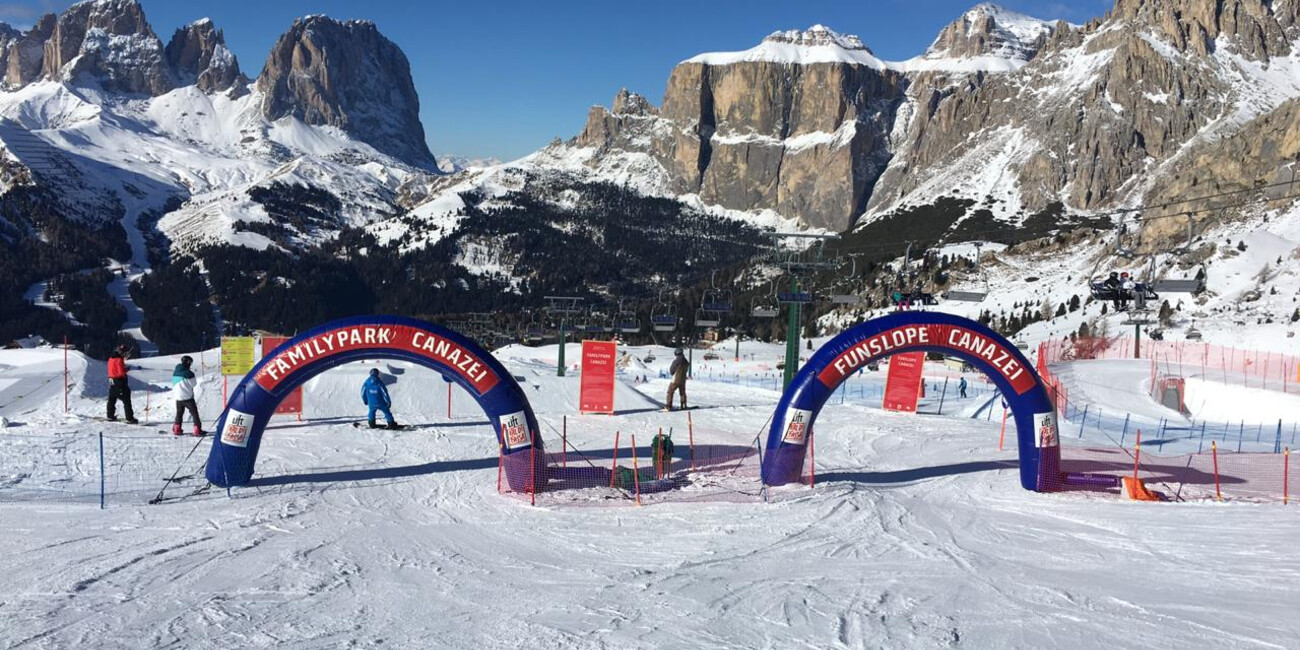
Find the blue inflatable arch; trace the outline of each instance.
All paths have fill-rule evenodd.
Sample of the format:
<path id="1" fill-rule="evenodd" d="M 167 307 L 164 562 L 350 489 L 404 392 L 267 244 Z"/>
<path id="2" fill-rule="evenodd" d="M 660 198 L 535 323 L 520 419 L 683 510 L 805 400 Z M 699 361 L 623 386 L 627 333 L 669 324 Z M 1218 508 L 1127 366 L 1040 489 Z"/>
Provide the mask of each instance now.
<path id="1" fill-rule="evenodd" d="M 843 332 L 821 347 L 798 373 L 784 393 L 773 416 L 762 467 L 763 482 L 771 486 L 799 481 L 818 413 L 839 385 L 868 363 L 893 354 L 918 351 L 939 352 L 962 359 L 984 372 L 998 387 L 1014 417 L 1017 433 L 1021 485 L 1027 490 L 1048 491 L 1060 489 L 1059 463 L 1060 453 L 1055 410 L 1048 391 L 1031 363 L 1012 343 L 978 322 L 952 315 L 925 311 L 905 311 L 874 319 Z"/>
<path id="2" fill-rule="evenodd" d="M 534 478 L 542 476 L 545 455 L 537 421 L 521 387 L 499 361 L 473 341 L 453 331 L 425 321 L 394 316 L 369 316 L 337 320 L 299 335 L 264 356 L 231 394 L 227 406 L 217 423 L 206 471 L 207 480 L 221 487 L 245 485 L 252 476 L 263 433 L 278 404 L 296 388 L 313 377 L 338 365 L 365 359 L 392 359 L 416 363 L 434 370 L 468 390 L 492 422 L 503 455 L 503 470 L 512 489 L 523 491 L 532 490 Z"/>

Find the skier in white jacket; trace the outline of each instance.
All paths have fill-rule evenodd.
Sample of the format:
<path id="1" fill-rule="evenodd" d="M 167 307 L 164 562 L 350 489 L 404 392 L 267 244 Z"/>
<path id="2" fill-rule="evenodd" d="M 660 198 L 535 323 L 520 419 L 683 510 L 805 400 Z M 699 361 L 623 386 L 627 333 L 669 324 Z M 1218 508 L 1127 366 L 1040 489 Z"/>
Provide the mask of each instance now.
<path id="1" fill-rule="evenodd" d="M 195 398 L 196 377 L 191 368 L 193 360 L 191 356 L 183 356 L 180 363 L 175 367 L 172 378 L 172 393 L 176 403 L 176 414 L 172 431 L 174 435 L 182 435 L 182 426 L 184 413 L 188 409 L 193 423 L 193 436 L 204 436 Z"/>

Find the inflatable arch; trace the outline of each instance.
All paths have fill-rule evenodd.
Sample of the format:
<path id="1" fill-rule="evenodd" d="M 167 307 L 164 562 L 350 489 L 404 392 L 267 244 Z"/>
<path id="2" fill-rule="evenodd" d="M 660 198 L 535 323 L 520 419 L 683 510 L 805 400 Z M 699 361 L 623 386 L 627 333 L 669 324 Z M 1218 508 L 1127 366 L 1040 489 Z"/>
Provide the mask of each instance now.
<path id="1" fill-rule="evenodd" d="M 206 472 L 208 481 L 222 487 L 245 485 L 250 480 L 265 428 L 279 403 L 296 388 L 316 375 L 339 365 L 365 359 L 392 359 L 416 363 L 434 370 L 469 391 L 492 422 L 503 454 L 502 467 L 512 490 L 531 490 L 535 476 L 541 476 L 545 457 L 537 421 L 521 387 L 499 361 L 473 341 L 453 331 L 425 321 L 391 316 L 369 316 L 337 320 L 299 335 L 264 356 L 231 394 L 226 408 L 218 420 Z"/>
<path id="2" fill-rule="evenodd" d="M 1014 417 L 1017 431 L 1021 485 L 1027 490 L 1048 491 L 1060 489 L 1059 463 L 1060 455 L 1056 413 L 1046 387 L 1030 362 L 1006 339 L 977 322 L 957 316 L 934 312 L 899 312 L 866 322 L 841 333 L 819 349 L 799 372 L 784 393 L 773 416 L 762 467 L 763 483 L 776 486 L 800 480 L 808 445 L 812 437 L 817 415 L 837 387 L 860 368 L 875 360 L 898 353 L 920 351 L 939 352 L 962 359 L 984 372 L 998 387 Z"/>

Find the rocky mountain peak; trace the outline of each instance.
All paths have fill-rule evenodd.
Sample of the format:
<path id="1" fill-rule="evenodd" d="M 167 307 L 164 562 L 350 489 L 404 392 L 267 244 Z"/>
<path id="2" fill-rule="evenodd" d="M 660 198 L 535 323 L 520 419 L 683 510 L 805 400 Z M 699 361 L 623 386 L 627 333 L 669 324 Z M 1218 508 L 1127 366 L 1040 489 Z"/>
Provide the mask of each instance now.
<path id="1" fill-rule="evenodd" d="M 419 118 L 419 100 L 411 77 L 409 62 L 399 47 L 380 33 L 371 21 L 337 21 L 322 14 L 297 19 L 273 46 L 257 82 L 257 89 L 263 94 L 262 113 L 270 120 L 293 116 L 308 124 L 337 127 L 378 150 L 415 166 L 431 170 L 436 169 L 435 161 L 425 141 L 424 130 Z"/>
<path id="2" fill-rule="evenodd" d="M 1284 0 L 1117 0 L 1109 17 L 1147 28 L 1180 51 L 1191 51 L 1204 55 L 1214 52 L 1222 39 L 1244 56 L 1257 60 L 1266 60 L 1275 56 L 1285 56 L 1291 52 L 1290 42 L 1300 35 L 1300 3 Z"/>
<path id="3" fill-rule="evenodd" d="M 204 92 L 221 92 L 248 82 L 241 73 L 237 59 L 225 45 L 223 32 L 217 29 L 210 19 L 204 18 L 182 28 L 177 29 L 165 48 L 166 59 L 182 85 L 196 84 Z"/>
<path id="4" fill-rule="evenodd" d="M 44 42 L 42 68 L 42 77 L 49 79 L 72 81 L 92 79 L 107 90 L 126 93 L 160 95 L 173 87 L 166 69 L 161 43 L 146 20 L 142 9 L 136 0 L 89 0 L 74 5 L 59 16 L 49 37 Z"/>
<path id="5" fill-rule="evenodd" d="M 810 47 L 835 47 L 846 50 L 871 52 L 856 35 L 841 34 L 823 25 L 817 24 L 805 30 L 791 30 L 774 32 L 765 38 L 764 42 Z"/>
<path id="6" fill-rule="evenodd" d="M 963 58 L 992 57 L 1026 62 L 1033 58 L 1048 40 L 1057 27 L 1053 23 L 1010 11 L 992 3 L 983 3 L 974 7 L 943 29 L 926 53 L 927 57 Z"/>
<path id="7" fill-rule="evenodd" d="M 612 113 L 616 115 L 648 115 L 657 112 L 652 104 L 643 96 L 637 93 L 630 92 L 627 88 L 622 88 L 615 97 L 612 104 Z"/>

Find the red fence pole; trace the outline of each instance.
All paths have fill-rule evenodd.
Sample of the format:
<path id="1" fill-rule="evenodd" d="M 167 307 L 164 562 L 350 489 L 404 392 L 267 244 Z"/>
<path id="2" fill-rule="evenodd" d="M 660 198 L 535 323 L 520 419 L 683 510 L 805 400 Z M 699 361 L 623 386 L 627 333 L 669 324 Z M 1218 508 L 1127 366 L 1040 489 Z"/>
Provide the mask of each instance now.
<path id="1" fill-rule="evenodd" d="M 1219 472 L 1218 470 L 1217 453 L 1217 446 L 1216 442 L 1212 440 L 1212 448 L 1213 468 L 1215 484 L 1216 500 L 1222 501 Z"/>
<path id="2" fill-rule="evenodd" d="M 530 505 L 535 506 L 536 484 L 535 485 L 536 473 L 536 465 L 535 460 L 536 448 L 536 444 L 530 445 L 530 480 L 529 484 L 530 500 Z"/>
<path id="3" fill-rule="evenodd" d="M 498 493 L 501 493 L 503 466 L 504 455 L 503 450 L 503 446 L 499 444 L 499 455 L 497 485 Z"/>
<path id="4" fill-rule="evenodd" d="M 1006 408 L 1004 408 L 1004 412 L 1002 420 L 1001 430 L 999 438 L 999 443 L 998 450 L 1003 451 L 1004 447 L 1004 443 L 1006 427 L 1008 412 Z"/>
<path id="5" fill-rule="evenodd" d="M 1283 485 L 1284 505 L 1289 504 L 1289 447 L 1284 450 L 1284 468 Z"/>
<path id="6" fill-rule="evenodd" d="M 610 486 L 611 488 L 615 487 L 615 481 L 617 466 L 617 457 L 619 446 L 619 440 L 620 432 L 616 431 L 616 435 L 614 443 L 613 454 L 611 462 L 611 471 Z"/>
<path id="7" fill-rule="evenodd" d="M 228 406 L 228 376 L 223 375 L 223 405 Z"/>
<path id="8" fill-rule="evenodd" d="M 637 460 L 637 452 L 634 433 L 632 435 L 632 454 L 634 469 L 634 482 L 636 503 L 639 507 L 641 503 L 639 485 L 639 470 Z"/>

